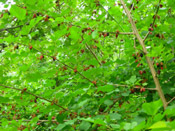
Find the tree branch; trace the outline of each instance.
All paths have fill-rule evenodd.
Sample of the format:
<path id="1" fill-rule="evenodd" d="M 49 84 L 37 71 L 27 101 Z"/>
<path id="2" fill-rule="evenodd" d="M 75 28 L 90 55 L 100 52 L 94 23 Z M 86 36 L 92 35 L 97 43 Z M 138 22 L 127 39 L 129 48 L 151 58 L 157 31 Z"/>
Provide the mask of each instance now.
<path id="1" fill-rule="evenodd" d="M 146 60 L 148 64 L 153 77 L 154 82 L 156 86 L 156 88 L 161 99 L 164 107 L 165 110 L 167 106 L 167 102 L 166 100 L 163 92 L 158 79 L 156 73 L 156 72 L 151 60 L 147 55 L 147 50 L 143 41 L 143 40 L 140 35 L 132 18 L 130 13 L 125 4 L 123 0 L 120 0 L 127 15 L 129 19 L 132 26 L 133 31 L 135 34 L 140 44 L 141 45 L 146 58 Z"/>
<path id="2" fill-rule="evenodd" d="M 13 87 L 8 86 L 0 84 L 1 87 L 2 85 L 2 87 L 11 89 L 16 90 L 23 92 L 24 92 L 33 96 L 37 98 L 39 98 L 54 104 L 59 107 L 66 111 L 67 111 L 69 110 L 59 105 L 53 101 L 51 101 L 47 99 L 36 95 L 30 92 L 26 91 L 23 90 L 25 89 L 20 89 Z"/>
<path id="3" fill-rule="evenodd" d="M 150 32 L 149 30 L 148 32 L 143 40 L 143 42 L 146 40 Z M 156 12 L 154 16 L 157 16 L 160 6 L 159 6 L 158 5 Z M 155 23 L 156 19 L 155 17 L 151 26 L 153 29 L 153 27 Z M 159 5 L 160 5 L 161 1 L 162 0 L 159 0 Z"/>
<path id="4" fill-rule="evenodd" d="M 175 101 L 175 97 L 174 97 L 169 101 L 168 100 L 167 105 L 170 104 L 174 99 Z"/>
<path id="5" fill-rule="evenodd" d="M 96 55 L 86 43 L 86 46 L 91 53 L 97 61 L 101 67 L 101 65 L 102 65 L 98 59 Z"/>

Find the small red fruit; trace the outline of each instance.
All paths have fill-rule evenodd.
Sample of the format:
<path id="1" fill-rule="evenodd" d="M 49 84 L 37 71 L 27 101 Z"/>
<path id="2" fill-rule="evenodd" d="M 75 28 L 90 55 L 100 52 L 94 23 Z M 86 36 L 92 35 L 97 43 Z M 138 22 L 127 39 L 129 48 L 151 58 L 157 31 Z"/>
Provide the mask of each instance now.
<path id="1" fill-rule="evenodd" d="M 40 59 L 41 61 L 44 57 L 42 54 L 40 57 Z"/>
<path id="2" fill-rule="evenodd" d="M 97 46 L 92 46 L 92 48 L 97 49 Z"/>
<path id="3" fill-rule="evenodd" d="M 161 70 L 163 70 L 163 66 L 162 65 Z"/>
<path id="4" fill-rule="evenodd" d="M 26 91 L 27 89 L 28 88 L 24 88 L 23 91 Z"/>
<path id="5" fill-rule="evenodd" d="M 17 44 L 15 47 L 14 45 L 14 50 L 19 48 L 19 46 Z"/>
<path id="6" fill-rule="evenodd" d="M 35 14 L 34 13 L 33 18 L 36 18 L 37 15 Z"/>
<path id="7" fill-rule="evenodd" d="M 159 63 L 156 63 L 157 66 L 159 66 Z"/>
<path id="8" fill-rule="evenodd" d="M 75 74 L 77 71 L 77 69 L 74 69 Z"/>
<path id="9" fill-rule="evenodd" d="M 95 86 L 97 83 L 96 81 L 92 81 L 92 82 Z"/>
<path id="10" fill-rule="evenodd" d="M 163 6 L 162 4 L 159 5 L 161 9 Z"/>
<path id="11" fill-rule="evenodd" d="M 53 61 L 57 60 L 56 59 L 56 56 L 53 56 Z"/>
<path id="12" fill-rule="evenodd" d="M 54 116 L 52 116 L 52 120 L 55 120 L 56 117 Z"/>
<path id="13" fill-rule="evenodd" d="M 82 55 L 84 53 L 84 49 L 82 49 L 81 51 Z"/>
<path id="14" fill-rule="evenodd" d="M 33 47 L 31 46 L 29 47 L 30 51 Z"/>
<path id="15" fill-rule="evenodd" d="M 134 93 L 135 92 L 134 89 L 130 89 L 131 93 Z"/>
<path id="16" fill-rule="evenodd" d="M 154 27 L 156 28 L 157 26 L 155 23 Z"/>
<path id="17" fill-rule="evenodd" d="M 151 26 L 149 29 L 149 31 L 153 31 L 154 30 Z"/>
<path id="18" fill-rule="evenodd" d="M 104 37 L 108 36 L 107 35 L 107 33 L 103 34 Z"/>
<path id="19" fill-rule="evenodd" d="M 40 125 L 42 123 L 37 123 L 37 125 Z"/>
<path id="20" fill-rule="evenodd" d="M 139 73 L 141 76 L 143 73 L 143 71 L 140 70 Z"/>
<path id="21" fill-rule="evenodd" d="M 145 88 L 141 88 L 140 90 L 141 94 L 143 92 L 145 92 Z"/>
<path id="22" fill-rule="evenodd" d="M 103 60 L 103 61 L 100 62 L 103 64 L 107 63 Z"/>

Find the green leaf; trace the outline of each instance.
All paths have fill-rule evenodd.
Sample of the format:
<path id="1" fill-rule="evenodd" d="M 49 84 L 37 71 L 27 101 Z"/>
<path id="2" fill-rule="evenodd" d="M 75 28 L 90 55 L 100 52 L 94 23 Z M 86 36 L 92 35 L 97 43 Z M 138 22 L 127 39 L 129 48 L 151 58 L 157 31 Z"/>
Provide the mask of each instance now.
<path id="1" fill-rule="evenodd" d="M 106 92 L 110 92 L 114 90 L 114 87 L 111 85 L 104 85 L 106 86 L 102 86 L 98 87 L 98 91 Z"/>
<path id="2" fill-rule="evenodd" d="M 10 99 L 9 98 L 0 96 L 0 103 L 6 103 L 10 101 Z"/>
<path id="3" fill-rule="evenodd" d="M 110 114 L 109 115 L 111 120 L 120 120 L 121 119 L 121 115 L 117 113 L 112 113 Z"/>
<path id="4" fill-rule="evenodd" d="M 12 5 L 10 9 L 10 13 L 16 17 L 20 20 L 24 20 L 26 15 L 26 10 L 15 5 Z"/>
<path id="5" fill-rule="evenodd" d="M 63 114 L 58 114 L 56 117 L 57 121 L 60 123 L 64 123 L 64 121 L 67 117 L 67 113 L 61 113 Z"/>
<path id="6" fill-rule="evenodd" d="M 166 128 L 167 126 L 165 122 L 164 121 L 161 121 L 157 122 L 147 129 L 155 129 Z"/>
<path id="7" fill-rule="evenodd" d="M 80 124 L 79 128 L 80 130 L 87 131 L 91 126 L 91 124 L 89 122 L 85 121 L 84 121 Z"/>
<path id="8" fill-rule="evenodd" d="M 92 38 L 95 39 L 98 35 L 98 31 L 96 30 L 92 32 Z"/>
<path id="9" fill-rule="evenodd" d="M 142 108 L 145 112 L 146 113 L 149 115 L 155 115 L 162 106 L 162 101 L 161 100 L 157 100 L 159 101 L 155 101 L 150 103 L 144 103 L 142 106 Z"/>

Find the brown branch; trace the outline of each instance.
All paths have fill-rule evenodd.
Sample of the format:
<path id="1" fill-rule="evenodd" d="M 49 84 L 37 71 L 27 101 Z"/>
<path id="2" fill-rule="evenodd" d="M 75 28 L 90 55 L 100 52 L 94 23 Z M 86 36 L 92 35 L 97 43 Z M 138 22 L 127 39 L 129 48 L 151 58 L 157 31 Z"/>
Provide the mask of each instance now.
<path id="1" fill-rule="evenodd" d="M 149 30 L 148 32 L 143 40 L 143 42 L 146 40 L 150 32 Z M 157 16 L 160 6 L 159 6 L 158 5 L 156 12 L 154 16 Z M 151 26 L 152 28 L 154 26 L 156 19 L 155 17 Z M 159 0 L 159 5 L 160 5 L 161 1 L 162 0 Z"/>
<path id="2" fill-rule="evenodd" d="M 122 35 L 135 35 L 134 32 L 118 32 L 120 33 L 114 32 L 107 32 L 99 31 L 99 33 L 103 33 L 116 34 L 116 33 Z"/>
<path id="3" fill-rule="evenodd" d="M 66 111 L 67 111 L 69 110 L 59 105 L 53 101 L 47 99 L 36 95 L 30 92 L 26 91 L 22 90 L 24 89 L 19 89 L 14 87 L 10 87 L 5 85 L 0 84 L 1 87 L 2 85 L 2 87 L 11 89 L 16 90 L 23 92 L 24 92 L 33 96 L 37 98 L 39 98 L 54 104 L 59 107 Z"/>
<path id="4" fill-rule="evenodd" d="M 168 100 L 167 105 L 170 104 L 174 99 L 175 101 L 175 97 L 174 97 L 169 101 Z"/>
<path id="5" fill-rule="evenodd" d="M 140 44 L 141 45 L 146 58 L 146 60 L 149 66 L 150 70 L 152 74 L 153 79 L 156 86 L 157 92 L 158 90 L 159 97 L 160 97 L 163 104 L 164 109 L 166 109 L 167 105 L 167 102 L 165 98 L 164 94 L 160 85 L 159 80 L 157 77 L 157 75 L 154 67 L 151 60 L 147 55 L 147 50 L 143 41 L 143 40 L 140 35 L 132 18 L 130 13 L 125 4 L 123 0 L 120 0 L 127 15 L 129 19 L 132 26 L 133 31 L 135 34 Z"/>
<path id="6" fill-rule="evenodd" d="M 8 30 L 18 28 L 23 26 L 25 25 L 21 25 L 13 27 L 12 27 L 0 29 L 0 32 L 5 31 L 3 30 Z"/>
<path id="7" fill-rule="evenodd" d="M 117 84 L 113 84 L 113 86 L 118 87 L 130 87 L 127 85 L 123 85 Z M 158 90 L 155 88 L 144 88 L 147 90 Z M 135 86 L 134 88 L 137 89 L 139 88 Z"/>
<path id="8" fill-rule="evenodd" d="M 91 53 L 97 61 L 101 67 L 101 65 L 102 65 L 98 59 L 96 55 L 86 43 L 86 46 Z"/>

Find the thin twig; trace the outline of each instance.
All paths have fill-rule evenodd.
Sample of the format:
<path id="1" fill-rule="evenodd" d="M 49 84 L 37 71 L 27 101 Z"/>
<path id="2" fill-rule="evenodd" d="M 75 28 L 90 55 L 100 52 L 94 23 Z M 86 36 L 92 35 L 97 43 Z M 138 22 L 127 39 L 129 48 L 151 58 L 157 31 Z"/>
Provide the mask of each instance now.
<path id="1" fill-rule="evenodd" d="M 102 65 L 98 59 L 96 55 L 86 43 L 86 46 L 91 53 L 97 61 L 101 67 L 101 65 Z"/>
<path id="2" fill-rule="evenodd" d="M 159 4 L 157 8 L 156 12 L 154 16 L 157 16 L 160 6 L 159 6 L 161 2 L 161 0 L 159 0 Z M 143 41 L 144 42 L 147 38 L 150 32 L 149 30 L 148 32 L 144 38 Z M 152 28 L 154 26 L 156 19 L 156 17 L 155 17 L 151 26 Z"/>
<path id="3" fill-rule="evenodd" d="M 11 89 L 16 90 L 23 92 L 24 92 L 33 96 L 37 98 L 39 98 L 54 104 L 59 107 L 66 111 L 67 111 L 69 110 L 59 105 L 53 101 L 47 99 L 36 95 L 30 92 L 26 91 L 23 90 L 25 89 L 20 89 L 13 87 L 8 86 L 0 84 L 1 87 L 2 85 L 2 87 Z"/>
<path id="4" fill-rule="evenodd" d="M 170 104 L 174 99 L 175 101 L 175 97 L 174 97 L 169 101 L 168 100 L 167 105 Z"/>
<path id="5" fill-rule="evenodd" d="M 117 34 L 124 35 L 135 35 L 134 32 L 120 32 Z M 107 32 L 99 31 L 99 33 L 103 33 L 116 34 L 118 32 Z"/>
<path id="6" fill-rule="evenodd" d="M 123 32 L 124 30 L 120 24 L 108 11 L 100 4 L 100 5 L 108 14 L 120 27 L 122 30 Z"/>

